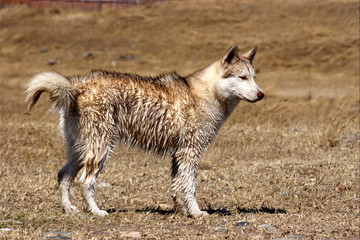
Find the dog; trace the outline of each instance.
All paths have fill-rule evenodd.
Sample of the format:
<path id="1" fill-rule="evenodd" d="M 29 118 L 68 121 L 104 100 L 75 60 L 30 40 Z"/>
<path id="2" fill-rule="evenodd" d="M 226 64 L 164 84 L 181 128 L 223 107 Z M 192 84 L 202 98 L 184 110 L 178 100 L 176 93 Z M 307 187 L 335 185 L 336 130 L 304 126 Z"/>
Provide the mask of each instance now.
<path id="1" fill-rule="evenodd" d="M 91 213 L 98 216 L 108 216 L 108 211 L 99 209 L 94 200 L 94 185 L 99 174 L 117 142 L 172 157 L 171 177 L 175 210 L 192 217 L 199 217 L 208 215 L 207 211 L 201 211 L 196 200 L 195 177 L 200 155 L 214 139 L 218 131 L 240 101 L 256 102 L 263 98 L 264 94 L 254 81 L 256 76 L 252 63 L 257 51 L 257 46 L 242 55 L 238 56 L 238 45 L 233 45 L 221 58 L 208 66 L 185 77 L 181 76 L 174 72 L 153 77 L 144 77 L 134 74 L 94 70 L 87 75 L 66 77 L 54 72 L 47 72 L 36 75 L 27 85 L 26 100 L 29 112 L 36 103 L 43 92 L 48 92 L 54 108 L 60 115 L 60 125 L 66 141 L 67 162 L 58 174 L 58 181 L 61 197 L 61 207 L 66 214 L 80 211 L 71 203 L 69 194 L 71 184 L 79 171 L 83 169 L 80 179 L 83 196 Z"/>

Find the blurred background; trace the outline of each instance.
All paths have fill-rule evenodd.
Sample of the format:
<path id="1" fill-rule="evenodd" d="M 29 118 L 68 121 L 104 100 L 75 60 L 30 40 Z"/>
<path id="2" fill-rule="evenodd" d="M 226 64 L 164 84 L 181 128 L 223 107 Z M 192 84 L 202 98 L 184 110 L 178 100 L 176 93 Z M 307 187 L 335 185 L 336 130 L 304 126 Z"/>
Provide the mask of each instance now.
<path id="1" fill-rule="evenodd" d="M 357 239 L 360 221 L 359 185 L 359 2 L 355 0 L 236 0 L 195 0 L 153 1 L 149 0 L 77 1 L 0 0 L 0 228 L 12 229 L 0 232 L 0 238 L 37 238 L 46 236 L 49 231 L 70 232 L 67 237 L 78 239 L 97 238 L 92 232 L 101 230 L 110 238 L 120 238 L 126 231 L 138 231 L 142 238 L 191 239 L 195 236 L 206 239 L 270 239 L 275 238 L 326 239 Z M 23 94 L 28 80 L 37 73 L 45 71 L 56 71 L 66 75 L 85 74 L 95 68 L 148 75 L 155 75 L 175 70 L 181 75 L 185 76 L 219 59 L 232 44 L 238 44 L 240 53 L 244 53 L 256 45 L 260 45 L 254 62 L 259 87 L 265 92 L 265 99 L 254 104 L 242 102 L 224 125 L 217 138 L 201 159 L 197 179 L 199 206 L 213 214 L 209 218 L 200 221 L 173 214 L 170 193 L 170 161 L 120 146 L 114 152 L 99 178 L 99 183 L 104 183 L 97 190 L 97 203 L 103 208 L 117 210 L 106 219 L 92 219 L 89 215 L 67 216 L 61 214 L 56 177 L 65 160 L 63 140 L 58 129 L 58 116 L 49 112 L 50 104 L 45 94 L 31 113 L 27 113 Z M 81 206 L 80 192 L 75 187 L 72 193 L 75 205 Z M 239 220 L 248 223 L 235 226 Z M 266 224 L 272 227 L 259 227 Z"/>

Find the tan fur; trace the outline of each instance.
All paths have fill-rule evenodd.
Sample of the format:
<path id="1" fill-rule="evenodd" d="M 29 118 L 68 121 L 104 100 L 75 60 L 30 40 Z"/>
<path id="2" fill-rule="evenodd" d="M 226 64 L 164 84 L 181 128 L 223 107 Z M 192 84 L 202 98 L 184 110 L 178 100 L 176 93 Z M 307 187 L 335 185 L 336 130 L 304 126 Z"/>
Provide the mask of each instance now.
<path id="1" fill-rule="evenodd" d="M 207 67 L 184 78 L 174 72 L 156 77 L 142 77 L 137 75 L 95 70 L 86 76 L 64 77 L 56 73 L 45 73 L 35 76 L 28 85 L 27 94 L 27 102 L 30 110 L 39 98 L 42 92 L 48 92 L 56 110 L 60 112 L 60 124 L 66 140 L 68 162 L 60 171 L 58 177 L 63 209 L 67 212 L 78 211 L 70 202 L 69 193 L 70 185 L 80 169 L 84 169 L 80 179 L 83 187 L 83 194 L 91 212 L 96 215 L 105 216 L 107 212 L 98 208 L 94 200 L 94 185 L 97 177 L 117 141 L 122 143 L 172 157 L 172 186 L 175 193 L 175 203 L 178 209 L 187 215 L 196 217 L 208 214 L 198 208 L 195 195 L 195 175 L 200 155 L 213 140 L 221 126 L 240 100 L 256 101 L 262 98 L 263 94 L 254 81 L 255 73 L 251 65 L 252 60 L 256 52 L 256 47 L 241 57 L 237 56 L 237 46 L 233 46 L 224 57 Z M 248 81 L 240 79 L 238 75 L 247 75 Z"/>

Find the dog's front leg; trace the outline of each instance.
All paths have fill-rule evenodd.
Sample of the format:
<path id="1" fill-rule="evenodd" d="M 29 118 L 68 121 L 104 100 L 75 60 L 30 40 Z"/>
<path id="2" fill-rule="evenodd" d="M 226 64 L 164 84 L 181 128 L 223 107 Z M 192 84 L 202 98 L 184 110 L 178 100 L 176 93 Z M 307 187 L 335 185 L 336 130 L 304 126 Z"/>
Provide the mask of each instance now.
<path id="1" fill-rule="evenodd" d="M 196 171 L 198 163 L 198 156 L 192 151 L 185 151 L 181 153 L 177 153 L 175 157 L 173 157 L 172 162 L 172 188 L 175 193 L 174 198 L 175 207 L 175 211 L 181 211 L 185 215 L 195 217 L 200 217 L 209 215 L 206 211 L 201 211 L 196 200 L 196 190 L 195 183 Z"/>

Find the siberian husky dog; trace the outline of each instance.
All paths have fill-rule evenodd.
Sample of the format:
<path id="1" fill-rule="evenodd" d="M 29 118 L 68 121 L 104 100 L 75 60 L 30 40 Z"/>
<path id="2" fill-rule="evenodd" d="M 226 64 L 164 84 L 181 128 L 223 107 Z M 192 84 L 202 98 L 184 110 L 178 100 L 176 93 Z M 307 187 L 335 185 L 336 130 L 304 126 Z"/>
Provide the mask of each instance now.
<path id="1" fill-rule="evenodd" d="M 49 93 L 54 109 L 60 113 L 60 125 L 66 142 L 67 162 L 58 174 L 58 179 L 62 208 L 66 213 L 77 212 L 77 208 L 71 203 L 69 194 L 71 184 L 79 171 L 83 169 L 80 180 L 83 196 L 92 214 L 99 216 L 109 215 L 107 211 L 99 209 L 94 200 L 94 186 L 96 179 L 117 142 L 171 157 L 172 161 L 171 177 L 174 196 L 175 210 L 192 217 L 199 217 L 208 215 L 207 211 L 201 211 L 196 200 L 195 177 L 200 155 L 214 139 L 221 126 L 242 99 L 252 103 L 260 100 L 265 96 L 255 82 L 255 73 L 252 63 L 257 50 L 257 46 L 239 57 L 237 45 L 233 45 L 223 57 L 204 68 L 184 77 L 174 72 L 153 77 L 144 77 L 133 74 L 95 70 L 84 76 L 75 76 L 67 77 L 54 72 L 47 72 L 36 75 L 27 85 L 26 100 L 29 110 L 34 106 L 43 92 Z"/>

